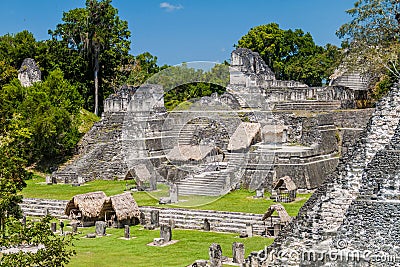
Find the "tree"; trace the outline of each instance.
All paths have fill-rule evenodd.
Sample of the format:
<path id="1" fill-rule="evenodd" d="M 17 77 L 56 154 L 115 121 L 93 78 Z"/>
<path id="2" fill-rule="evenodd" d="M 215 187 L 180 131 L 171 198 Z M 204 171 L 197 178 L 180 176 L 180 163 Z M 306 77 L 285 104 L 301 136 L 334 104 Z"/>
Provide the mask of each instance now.
<path id="1" fill-rule="evenodd" d="M 15 247 L 20 247 L 21 245 L 35 247 L 39 248 L 37 252 L 20 251 L 17 253 L 13 253 L 0 255 L 0 267 L 16 266 L 25 267 L 48 266 L 64 266 L 69 263 L 71 257 L 76 254 L 75 250 L 72 247 L 73 236 L 61 236 L 57 235 L 51 231 L 49 225 L 52 218 L 50 216 L 46 216 L 38 222 L 34 222 L 28 219 L 25 225 L 13 218 L 8 219 L 7 224 L 7 235 L 0 243 L 0 245 L 6 248 Z"/>
<path id="2" fill-rule="evenodd" d="M 104 0 L 100 1 L 94 0 L 86 0 L 86 8 L 77 8 L 63 14 L 63 24 L 59 24 L 54 32 L 50 31 L 53 37 L 61 37 L 66 43 L 70 49 L 78 51 L 84 54 L 88 61 L 90 67 L 93 71 L 94 89 L 94 113 L 99 116 L 99 98 L 102 94 L 99 90 L 102 81 L 104 88 L 107 83 L 107 77 L 111 80 L 116 71 L 126 58 L 130 47 L 130 42 L 128 39 L 130 35 L 127 22 L 120 19 L 118 15 L 118 10 L 111 5 L 111 0 Z"/>
<path id="3" fill-rule="evenodd" d="M 9 121 L 7 125 L 3 125 L 0 129 L 0 233 L 4 238 L 6 220 L 11 216 L 18 218 L 21 217 L 21 211 L 18 205 L 22 200 L 22 196 L 17 194 L 19 192 L 26 186 L 25 180 L 30 178 L 31 174 L 27 172 L 24 168 L 26 162 L 23 158 L 21 147 L 23 147 L 23 143 L 30 138 L 31 135 L 30 130 L 22 126 L 21 116 L 15 114 Z"/>
<path id="4" fill-rule="evenodd" d="M 68 81 L 64 79 L 63 74 L 60 70 L 55 70 L 42 82 L 36 83 L 29 88 L 23 87 L 17 79 L 4 86 L 0 93 L 0 120 L 1 124 L 0 128 L 7 129 L 12 118 L 16 113 L 20 117 L 22 126 L 28 129 L 31 134 L 29 138 L 20 143 L 19 151 L 23 152 L 22 154 L 29 164 L 50 162 L 62 158 L 69 153 L 78 141 L 80 136 L 77 123 L 82 100 L 75 86 L 72 86 Z"/>
<path id="5" fill-rule="evenodd" d="M 165 65 L 161 67 L 157 65 L 157 57 L 152 55 L 148 52 L 146 52 L 135 56 L 131 56 L 131 57 L 127 65 L 120 67 L 123 68 L 120 73 L 127 78 L 121 77 L 119 79 L 119 84 L 123 83 L 135 86 L 139 86 L 146 82 L 151 76 L 157 73 L 161 70 L 166 69 L 168 66 Z"/>
<path id="6" fill-rule="evenodd" d="M 400 72 L 398 67 L 400 46 L 399 42 L 400 34 L 399 28 L 400 18 L 399 7 L 400 1 L 396 0 L 357 0 L 353 8 L 346 11 L 352 17 L 351 21 L 341 26 L 337 32 L 338 36 L 343 39 L 348 52 L 345 59 L 346 67 L 350 69 L 360 69 L 361 64 L 363 73 L 374 73 L 380 75 L 388 71 L 399 80 Z"/>
<path id="7" fill-rule="evenodd" d="M 274 72 L 277 79 L 286 80 L 294 80 L 301 81 L 311 86 L 319 86 L 332 74 L 327 72 L 337 67 L 337 57 L 340 53 L 332 53 L 332 49 L 338 51 L 338 48 L 329 44 L 324 47 L 316 45 L 310 33 L 305 33 L 300 29 L 290 30 L 284 30 L 280 29 L 278 24 L 274 23 L 262 25 L 253 28 L 239 40 L 236 46 L 250 49 L 258 53 Z"/>
<path id="8" fill-rule="evenodd" d="M 36 41 L 32 33 L 31 33 L 26 30 L 18 33 L 14 35 L 10 34 L 5 35 L 0 37 L 0 61 L 3 61 L 16 69 L 18 69 L 22 63 L 25 58 L 34 58 L 37 50 Z"/>

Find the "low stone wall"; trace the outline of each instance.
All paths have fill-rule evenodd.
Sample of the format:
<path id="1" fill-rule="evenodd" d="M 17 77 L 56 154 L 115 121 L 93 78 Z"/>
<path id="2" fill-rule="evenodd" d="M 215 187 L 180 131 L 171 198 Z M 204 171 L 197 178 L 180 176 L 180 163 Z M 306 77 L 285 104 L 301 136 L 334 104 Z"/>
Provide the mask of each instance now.
<path id="1" fill-rule="evenodd" d="M 185 229 L 202 230 L 204 225 L 204 219 L 208 219 L 211 231 L 220 232 L 240 233 L 246 231 L 246 225 L 252 225 L 253 234 L 258 235 L 265 231 L 266 227 L 271 226 L 271 218 L 264 222 L 261 220 L 263 215 L 259 214 L 221 211 L 184 209 L 178 208 L 158 208 L 145 206 L 139 207 L 145 218 L 147 224 L 150 222 L 150 214 L 152 210 L 159 210 L 159 223 L 168 224 L 172 223 L 176 228 Z M 45 216 L 46 212 L 54 217 L 59 218 L 66 219 L 67 217 L 64 213 L 65 206 L 69 201 L 61 200 L 24 198 L 20 206 L 24 214 L 28 216 Z M 279 222 L 279 218 L 276 216 L 272 216 L 272 223 L 274 224 Z"/>

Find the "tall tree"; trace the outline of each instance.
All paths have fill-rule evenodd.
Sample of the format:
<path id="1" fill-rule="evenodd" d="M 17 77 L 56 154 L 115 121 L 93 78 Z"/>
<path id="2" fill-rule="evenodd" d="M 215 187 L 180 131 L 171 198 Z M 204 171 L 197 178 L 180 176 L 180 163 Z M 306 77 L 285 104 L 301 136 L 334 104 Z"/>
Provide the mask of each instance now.
<path id="1" fill-rule="evenodd" d="M 67 42 L 69 49 L 76 50 L 82 52 L 88 60 L 89 65 L 93 71 L 94 89 L 94 114 L 99 115 L 99 99 L 102 94 L 99 89 L 104 85 L 104 88 L 107 84 L 107 76 L 110 80 L 128 55 L 130 46 L 128 24 L 126 21 L 120 19 L 118 15 L 118 10 L 111 5 L 111 0 L 104 0 L 100 1 L 94 0 L 86 0 L 86 8 L 77 8 L 64 13 L 62 19 L 64 23 L 58 25 L 54 32 L 50 31 L 51 35 L 60 37 Z"/>
<path id="2" fill-rule="evenodd" d="M 24 168 L 25 161 L 22 154 L 23 152 L 23 143 L 30 138 L 31 134 L 29 130 L 22 125 L 21 115 L 14 115 L 8 122 L 8 124 L 0 126 L 0 232 L 3 238 L 6 232 L 5 229 L 6 220 L 11 216 L 18 218 L 21 217 L 21 211 L 18 205 L 22 200 L 22 196 L 17 194 L 26 186 L 25 180 L 29 178 L 31 174 L 27 172 Z"/>
<path id="3" fill-rule="evenodd" d="M 316 45 L 310 33 L 304 33 L 301 29 L 289 30 L 280 29 L 278 24 L 274 23 L 262 25 L 252 28 L 247 34 L 242 37 L 235 46 L 238 47 L 248 48 L 259 53 L 264 60 L 274 72 L 277 79 L 288 80 L 294 80 L 301 81 L 311 86 L 319 86 L 331 75 L 327 71 L 334 69 L 337 65 L 337 57 L 340 53 L 332 53 L 332 50 L 338 50 L 338 48 L 332 45 L 328 45 L 324 47 Z"/>
<path id="4" fill-rule="evenodd" d="M 345 62 L 348 68 L 359 68 L 361 64 L 364 72 L 369 73 L 381 74 L 388 71 L 399 80 L 400 76 L 399 61 L 400 41 L 400 0 L 357 0 L 353 8 L 346 11 L 352 17 L 351 21 L 341 26 L 337 33 L 340 38 L 344 39 L 348 53 Z"/>

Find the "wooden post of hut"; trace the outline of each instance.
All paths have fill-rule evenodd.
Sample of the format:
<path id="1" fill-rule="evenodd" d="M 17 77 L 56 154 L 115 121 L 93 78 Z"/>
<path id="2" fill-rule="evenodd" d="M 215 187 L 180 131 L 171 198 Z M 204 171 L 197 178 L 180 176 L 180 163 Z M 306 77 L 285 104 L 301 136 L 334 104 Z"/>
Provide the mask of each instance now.
<path id="1" fill-rule="evenodd" d="M 266 221 L 269 217 L 270 219 L 270 224 L 271 225 L 267 226 L 266 233 L 268 235 L 276 237 L 281 229 L 289 223 L 292 219 L 287 212 L 284 207 L 280 204 L 275 204 L 270 206 L 264 215 L 262 219 L 264 221 Z M 278 216 L 272 216 L 275 211 L 277 212 Z"/>

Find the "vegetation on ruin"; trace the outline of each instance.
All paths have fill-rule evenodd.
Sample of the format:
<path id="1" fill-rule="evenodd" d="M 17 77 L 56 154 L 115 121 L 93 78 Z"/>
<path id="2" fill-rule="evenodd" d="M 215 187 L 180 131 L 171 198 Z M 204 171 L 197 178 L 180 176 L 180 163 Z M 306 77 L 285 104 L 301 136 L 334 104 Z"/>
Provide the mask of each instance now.
<path id="1" fill-rule="evenodd" d="M 301 81 L 310 86 L 321 86 L 324 81 L 328 81 L 329 77 L 338 66 L 340 61 L 341 53 L 339 48 L 333 45 L 328 44 L 324 47 L 316 45 L 310 33 L 305 33 L 300 29 L 290 30 L 282 30 L 277 23 L 271 23 L 269 24 L 257 26 L 249 30 L 249 32 L 241 38 L 235 46 L 238 47 L 247 48 L 259 53 L 262 58 L 275 74 L 276 78 L 282 80 L 290 80 Z"/>
<path id="2" fill-rule="evenodd" d="M 346 52 L 344 59 L 344 67 L 350 70 L 354 70 L 361 71 L 375 80 L 370 92 L 371 98 L 376 100 L 381 98 L 400 77 L 399 61 L 400 57 L 399 51 L 400 45 L 400 31 L 399 33 L 400 21 L 399 2 L 390 0 L 358 0 L 354 3 L 354 7 L 346 11 L 352 18 L 349 22 L 341 26 L 337 32 L 338 36 L 343 39 L 343 46 Z"/>

